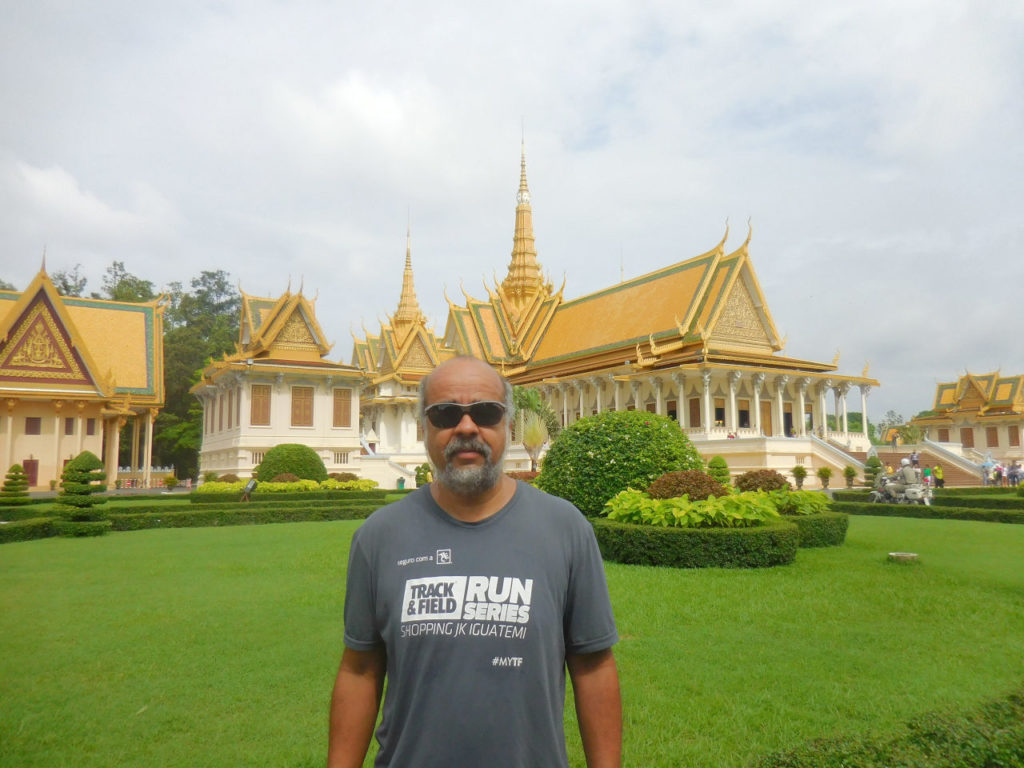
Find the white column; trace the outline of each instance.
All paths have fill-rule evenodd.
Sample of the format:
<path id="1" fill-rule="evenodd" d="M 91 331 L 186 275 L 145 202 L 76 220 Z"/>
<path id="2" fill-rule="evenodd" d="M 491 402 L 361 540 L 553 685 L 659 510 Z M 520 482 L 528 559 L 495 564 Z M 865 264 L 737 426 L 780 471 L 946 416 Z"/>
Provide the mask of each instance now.
<path id="1" fill-rule="evenodd" d="M 664 401 L 662 383 L 661 377 L 651 376 L 648 380 L 650 386 L 655 396 L 656 408 L 656 413 L 659 415 L 664 415 Z"/>
<path id="2" fill-rule="evenodd" d="M 806 392 L 811 380 L 807 376 L 800 379 L 798 386 L 798 398 L 799 418 L 796 427 L 796 434 L 801 437 L 806 437 L 805 411 L 806 405 Z"/>
<path id="3" fill-rule="evenodd" d="M 831 380 L 827 379 L 821 382 L 819 389 L 819 405 L 821 413 L 821 438 L 828 441 L 829 435 L 829 430 L 827 422 L 827 395 L 828 391 L 831 387 Z"/>
<path id="4" fill-rule="evenodd" d="M 56 400 L 54 404 L 55 413 L 54 418 L 53 458 L 55 477 L 60 477 L 61 471 L 61 463 L 60 440 L 63 432 L 62 425 L 61 413 L 64 403 L 60 400 Z"/>
<path id="5" fill-rule="evenodd" d="M 13 443 L 14 421 L 13 410 L 17 402 L 14 398 L 6 399 L 7 411 L 5 421 L 5 441 L 4 452 L 5 458 L 1 466 L 9 467 L 16 463 L 12 454 L 13 448 Z"/>
<path id="6" fill-rule="evenodd" d="M 612 380 L 614 397 L 615 411 L 621 411 L 625 409 L 622 401 L 622 389 L 619 382 L 614 379 Z"/>
<path id="7" fill-rule="evenodd" d="M 714 412 L 713 412 L 711 396 L 711 370 L 702 370 L 703 395 L 702 399 L 703 409 L 702 418 L 705 434 L 710 438 L 711 432 Z"/>
<path id="8" fill-rule="evenodd" d="M 155 409 L 149 409 L 145 414 L 143 451 L 142 482 L 143 487 L 147 488 L 151 487 L 152 450 L 153 438 L 153 431 L 154 423 L 157 413 Z"/>
<path id="9" fill-rule="evenodd" d="M 85 406 L 85 401 L 78 401 L 76 405 L 77 410 L 76 425 L 76 449 L 73 456 L 79 455 L 82 451 L 84 436 L 86 421 L 83 413 Z"/>
<path id="10" fill-rule="evenodd" d="M 842 431 L 844 434 L 848 434 L 849 430 L 848 425 L 848 412 L 847 395 L 851 385 L 847 382 L 843 382 L 839 387 L 839 391 L 841 395 Z"/>
<path id="11" fill-rule="evenodd" d="M 672 381 L 676 384 L 677 396 L 677 422 L 682 430 L 688 426 L 688 405 L 685 400 L 685 378 L 683 374 L 679 372 L 675 372 L 671 374 Z"/>
<path id="12" fill-rule="evenodd" d="M 603 397 L 603 383 L 600 376 L 594 376 L 587 379 L 593 388 L 595 396 L 595 407 L 598 414 L 602 413 L 604 408 Z"/>
<path id="13" fill-rule="evenodd" d="M 739 382 L 742 374 L 738 371 L 732 371 L 727 375 L 729 396 L 727 415 L 727 427 L 729 431 L 735 434 L 738 428 L 738 412 L 736 395 Z"/>
<path id="14" fill-rule="evenodd" d="M 775 397 L 776 413 L 777 420 L 773 434 L 779 436 L 785 436 L 784 411 L 784 392 L 789 379 L 788 375 L 781 375 L 776 378 L 776 393 Z"/>
<path id="15" fill-rule="evenodd" d="M 564 381 L 558 384 L 562 408 L 562 423 L 563 427 L 569 427 L 569 420 L 567 406 L 567 385 Z"/>
<path id="16" fill-rule="evenodd" d="M 753 397 L 754 419 L 754 426 L 756 431 L 760 436 L 764 433 L 761 416 L 761 394 L 765 379 L 765 374 L 762 372 L 757 372 L 752 379 L 754 398 Z"/>
<path id="17" fill-rule="evenodd" d="M 630 386 L 631 397 L 633 404 L 634 410 L 642 410 L 639 395 L 641 386 L 641 382 L 636 380 L 630 380 L 629 384 Z"/>
<path id="18" fill-rule="evenodd" d="M 840 399 L 840 388 L 837 384 L 833 389 L 834 414 L 837 433 L 843 431 L 840 417 L 841 412 Z"/>
<path id="19" fill-rule="evenodd" d="M 870 393 L 871 386 L 864 384 L 859 385 L 861 395 L 862 415 L 862 429 L 864 438 L 868 439 L 869 435 L 867 407 L 867 398 Z"/>
<path id="20" fill-rule="evenodd" d="M 579 393 L 579 411 L 578 418 L 583 418 L 586 414 L 584 409 L 585 403 L 585 380 L 576 380 L 574 383 Z"/>

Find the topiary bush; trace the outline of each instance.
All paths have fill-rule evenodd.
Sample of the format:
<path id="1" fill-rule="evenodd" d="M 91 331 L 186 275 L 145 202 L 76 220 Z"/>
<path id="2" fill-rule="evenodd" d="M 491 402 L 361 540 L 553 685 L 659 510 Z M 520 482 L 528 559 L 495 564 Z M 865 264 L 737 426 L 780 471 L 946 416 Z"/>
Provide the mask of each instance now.
<path id="1" fill-rule="evenodd" d="M 282 473 L 272 478 L 271 482 L 280 483 L 291 483 L 298 482 L 301 478 L 291 473 Z"/>
<path id="2" fill-rule="evenodd" d="M 728 489 L 708 473 L 698 470 L 685 470 L 666 473 L 657 479 L 646 489 L 651 498 L 658 499 L 676 498 L 685 495 L 692 501 L 704 500 L 712 496 L 722 496 L 728 493 Z"/>
<path id="3" fill-rule="evenodd" d="M 350 481 L 354 481 L 359 479 L 359 476 L 355 473 L 345 471 L 347 472 L 334 472 L 329 474 L 329 479 L 343 482 Z"/>
<path id="4" fill-rule="evenodd" d="M 301 479 L 320 481 L 328 480 L 325 466 L 321 458 L 313 449 L 301 444 L 291 444 L 285 443 L 276 446 L 267 451 L 262 462 L 255 470 L 255 477 L 261 482 L 272 481 L 274 477 L 283 473 L 290 473 Z"/>
<path id="5" fill-rule="evenodd" d="M 773 470 L 763 469 L 749 471 L 736 478 L 735 485 L 741 491 L 770 491 L 784 489 L 789 489 L 790 485 L 783 475 Z"/>
<path id="6" fill-rule="evenodd" d="M 881 461 L 876 454 L 866 458 L 864 472 L 865 484 L 870 487 L 874 487 L 877 476 L 882 471 L 883 466 Z"/>
<path id="7" fill-rule="evenodd" d="M 700 469 L 703 465 L 701 457 L 675 421 L 666 417 L 641 411 L 610 411 L 580 419 L 559 433 L 544 459 L 536 484 L 541 489 L 570 501 L 586 514 L 597 515 L 608 500 L 626 488 L 643 489 L 664 473 L 677 470 Z"/>
<path id="8" fill-rule="evenodd" d="M 97 505 L 104 504 L 108 499 L 92 495 L 97 491 L 105 490 L 103 482 L 106 478 L 102 461 L 90 451 L 84 451 L 65 465 L 61 478 L 61 491 L 57 498 L 59 512 L 65 520 L 56 528 L 61 535 L 72 536 L 102 534 L 110 526 L 76 525 L 76 523 L 91 523 L 103 521 L 107 516 L 104 510 L 97 509 Z"/>
<path id="9" fill-rule="evenodd" d="M 708 462 L 707 469 L 707 474 L 715 479 L 724 486 L 729 486 L 731 477 L 726 460 L 721 456 L 715 456 Z"/>
<path id="10" fill-rule="evenodd" d="M 208 480 L 207 482 L 233 483 L 237 482 L 241 479 L 234 473 L 227 473 L 218 477 L 213 480 Z"/>
<path id="11" fill-rule="evenodd" d="M 0 491 L 0 505 L 13 506 L 22 505 L 30 503 L 28 479 L 21 464 L 14 464 L 7 473 Z"/>

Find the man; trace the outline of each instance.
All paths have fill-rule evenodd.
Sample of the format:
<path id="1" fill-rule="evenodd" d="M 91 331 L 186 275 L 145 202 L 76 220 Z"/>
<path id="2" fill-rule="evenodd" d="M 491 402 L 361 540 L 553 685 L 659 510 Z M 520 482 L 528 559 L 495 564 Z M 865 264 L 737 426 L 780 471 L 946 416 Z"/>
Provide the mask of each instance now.
<path id="1" fill-rule="evenodd" d="M 373 731 L 385 678 L 388 682 L 378 740 L 377 767 L 531 768 L 567 765 L 563 723 L 565 669 L 571 678 L 584 751 L 589 768 L 619 767 L 621 747 L 621 707 L 617 672 L 611 648 L 618 639 L 593 529 L 572 505 L 510 478 L 501 471 L 512 418 L 511 386 L 491 368 L 475 358 L 461 357 L 445 362 L 420 383 L 420 402 L 427 448 L 436 481 L 373 514 L 353 536 L 346 587 L 344 652 L 332 697 L 328 768 L 361 767 Z"/>
<path id="2" fill-rule="evenodd" d="M 921 482 L 919 471 L 913 468 L 908 458 L 905 457 L 901 459 L 901 467 L 895 474 L 888 483 L 886 487 L 890 494 L 894 496 L 905 491 L 907 486 L 917 484 Z"/>

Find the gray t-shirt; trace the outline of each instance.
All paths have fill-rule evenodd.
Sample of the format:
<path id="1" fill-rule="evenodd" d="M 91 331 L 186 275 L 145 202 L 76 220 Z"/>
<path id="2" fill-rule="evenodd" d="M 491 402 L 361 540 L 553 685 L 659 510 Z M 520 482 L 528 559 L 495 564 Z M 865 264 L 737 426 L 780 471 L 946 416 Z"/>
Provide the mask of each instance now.
<path id="1" fill-rule="evenodd" d="M 374 513 L 353 536 L 347 579 L 345 611 L 345 645 L 355 650 L 369 650 L 383 643 L 387 652 L 387 683 L 376 765 L 380 767 L 539 768 L 567 765 L 563 723 L 566 653 L 591 653 L 611 647 L 618 639 L 598 547 L 591 526 L 573 505 L 520 482 L 511 501 L 495 515 L 476 524 L 462 523 L 441 510 L 425 487 Z"/>

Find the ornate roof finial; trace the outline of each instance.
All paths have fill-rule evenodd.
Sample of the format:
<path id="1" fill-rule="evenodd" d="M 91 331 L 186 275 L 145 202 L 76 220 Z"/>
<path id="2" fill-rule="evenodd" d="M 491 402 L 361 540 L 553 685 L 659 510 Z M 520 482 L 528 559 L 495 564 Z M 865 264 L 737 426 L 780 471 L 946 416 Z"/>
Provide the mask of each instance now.
<path id="1" fill-rule="evenodd" d="M 398 308 L 393 318 L 394 326 L 403 328 L 420 322 L 425 323 L 426 319 L 421 310 L 415 293 L 412 267 L 411 262 L 411 225 L 407 224 L 407 245 L 403 275 L 402 288 Z"/>
<path id="2" fill-rule="evenodd" d="M 502 288 L 506 296 L 515 303 L 524 304 L 540 292 L 544 283 L 536 253 L 532 220 L 532 211 L 526 174 L 525 141 L 523 139 L 521 151 L 521 172 L 519 188 L 516 197 L 517 201 L 513 247 L 507 275 L 502 283 Z"/>
<path id="3" fill-rule="evenodd" d="M 41 267 L 41 271 L 44 272 L 46 271 L 46 245 L 44 244 L 42 255 Z"/>

